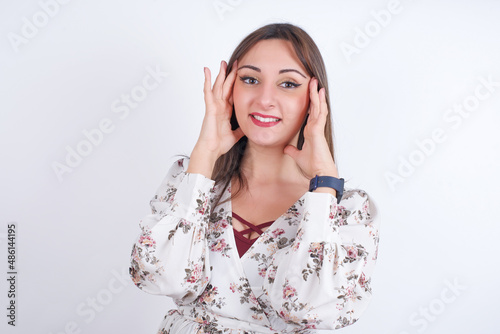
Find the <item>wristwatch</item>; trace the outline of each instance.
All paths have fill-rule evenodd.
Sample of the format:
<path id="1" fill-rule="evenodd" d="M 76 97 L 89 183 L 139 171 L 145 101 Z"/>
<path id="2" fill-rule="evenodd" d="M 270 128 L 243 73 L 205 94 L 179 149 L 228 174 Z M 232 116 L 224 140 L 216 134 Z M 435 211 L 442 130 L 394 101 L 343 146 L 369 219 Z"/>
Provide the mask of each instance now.
<path id="1" fill-rule="evenodd" d="M 344 178 L 338 178 L 330 176 L 320 176 L 316 175 L 312 180 L 311 178 L 309 188 L 310 193 L 319 187 L 329 187 L 335 189 L 336 191 L 337 204 L 339 204 L 341 200 L 343 194 L 344 182 Z"/>

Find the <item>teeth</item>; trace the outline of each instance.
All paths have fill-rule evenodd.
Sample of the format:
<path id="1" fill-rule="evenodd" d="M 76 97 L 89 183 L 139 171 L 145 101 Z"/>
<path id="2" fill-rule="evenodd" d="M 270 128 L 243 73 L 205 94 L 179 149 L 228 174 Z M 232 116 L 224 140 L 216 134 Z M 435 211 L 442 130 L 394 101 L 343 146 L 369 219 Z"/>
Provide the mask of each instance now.
<path id="1" fill-rule="evenodd" d="M 266 117 L 266 118 L 255 115 L 253 115 L 251 116 L 258 120 L 265 123 L 276 122 L 280 120 L 279 118 L 270 118 Z"/>

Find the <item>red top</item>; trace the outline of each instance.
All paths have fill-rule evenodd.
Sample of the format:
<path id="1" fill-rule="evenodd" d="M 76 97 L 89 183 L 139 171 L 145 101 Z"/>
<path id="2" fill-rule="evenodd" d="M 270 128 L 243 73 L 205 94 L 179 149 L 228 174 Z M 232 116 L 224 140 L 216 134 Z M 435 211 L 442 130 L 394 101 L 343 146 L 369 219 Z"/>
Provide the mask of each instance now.
<path id="1" fill-rule="evenodd" d="M 245 234 L 249 234 L 253 231 L 257 232 L 260 236 L 263 232 L 260 227 L 266 227 L 271 225 L 274 221 L 263 223 L 258 225 L 254 225 L 240 217 L 240 216 L 233 212 L 232 214 L 234 218 L 235 218 L 242 223 L 248 226 L 249 228 L 242 231 L 238 231 L 233 228 L 235 237 L 236 244 L 240 258 L 241 258 L 252 245 L 258 238 L 250 239 L 247 237 L 245 237 Z"/>

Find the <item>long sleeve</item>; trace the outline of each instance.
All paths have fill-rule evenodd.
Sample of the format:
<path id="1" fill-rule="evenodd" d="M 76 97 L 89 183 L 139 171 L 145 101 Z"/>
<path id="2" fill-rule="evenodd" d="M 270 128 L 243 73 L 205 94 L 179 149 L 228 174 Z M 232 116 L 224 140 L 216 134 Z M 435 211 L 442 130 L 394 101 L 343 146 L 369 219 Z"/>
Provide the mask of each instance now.
<path id="1" fill-rule="evenodd" d="M 337 329 L 355 323 L 367 306 L 372 294 L 370 284 L 377 256 L 378 242 L 378 229 L 379 221 L 375 206 L 366 192 L 357 189 L 346 191 L 342 200 L 338 205 L 333 195 L 322 193 L 307 193 L 304 199 L 304 211 L 297 230 L 297 235 L 291 246 L 275 253 L 264 279 L 263 290 L 268 296 L 272 307 L 285 322 L 296 325 L 304 329 Z"/>
<path id="2" fill-rule="evenodd" d="M 186 173 L 186 159 L 180 159 L 170 169 L 150 202 L 152 213 L 144 217 L 139 224 L 141 232 L 132 248 L 130 274 L 135 286 L 148 293 L 171 296 L 177 303 L 184 304 L 192 301 L 203 292 L 210 278 L 210 268 L 208 250 L 205 235 L 209 219 L 210 205 L 210 195 L 215 182 L 202 175 Z"/>

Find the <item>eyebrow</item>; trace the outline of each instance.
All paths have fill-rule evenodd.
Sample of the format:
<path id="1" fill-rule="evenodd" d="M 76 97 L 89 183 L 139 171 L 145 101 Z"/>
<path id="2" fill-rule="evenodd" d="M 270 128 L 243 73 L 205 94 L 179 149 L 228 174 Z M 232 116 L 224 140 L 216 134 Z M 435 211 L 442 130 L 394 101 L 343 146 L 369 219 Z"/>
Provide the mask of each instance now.
<path id="1" fill-rule="evenodd" d="M 283 69 L 279 71 L 279 74 L 290 72 L 295 72 L 302 76 L 302 77 L 306 78 L 306 76 L 302 74 L 302 73 L 295 69 Z M 243 68 L 248 68 L 256 71 L 260 73 L 261 71 L 261 69 L 252 65 L 244 65 L 238 68 L 238 70 L 239 70 Z"/>

